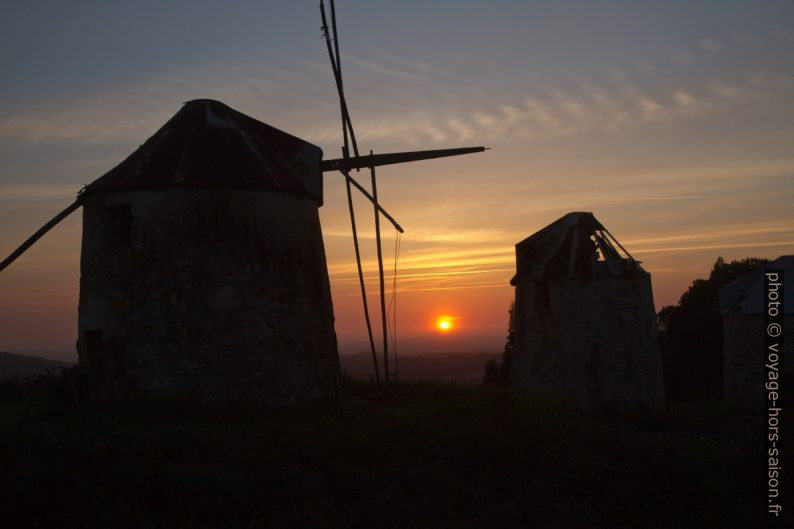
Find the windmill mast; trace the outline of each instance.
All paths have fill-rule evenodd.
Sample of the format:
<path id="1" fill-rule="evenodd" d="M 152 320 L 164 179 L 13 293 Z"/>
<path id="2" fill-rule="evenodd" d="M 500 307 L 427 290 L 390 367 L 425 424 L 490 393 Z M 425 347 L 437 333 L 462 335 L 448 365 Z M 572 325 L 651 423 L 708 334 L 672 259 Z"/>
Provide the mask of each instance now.
<path id="1" fill-rule="evenodd" d="M 322 171 L 339 170 L 345 177 L 349 209 L 360 285 L 368 334 L 373 361 L 376 383 L 380 380 L 375 346 L 370 319 L 356 226 L 351 191 L 351 186 L 355 187 L 373 203 L 375 219 L 376 244 L 378 261 L 383 348 L 384 381 L 388 382 L 390 377 L 388 351 L 388 319 L 385 300 L 385 288 L 380 225 L 380 216 L 383 215 L 395 228 L 399 233 L 403 233 L 403 229 L 381 206 L 378 200 L 375 166 L 438 158 L 485 151 L 485 146 L 383 154 L 375 155 L 371 150 L 368 157 L 359 157 L 359 152 L 343 88 L 339 47 L 334 0 L 330 0 L 330 5 L 333 40 L 329 32 L 324 3 L 320 0 L 320 7 L 322 22 L 322 30 L 331 64 L 340 104 L 343 134 L 342 159 L 322 161 Z M 358 170 L 366 167 L 370 168 L 372 195 L 350 176 L 350 169 Z M 395 266 L 394 277 L 396 282 L 396 273 L 397 245 L 395 251 Z M 353 158 L 350 157 L 349 143 L 353 146 Z M 397 297 L 395 285 L 393 296 Z"/>
<path id="2" fill-rule="evenodd" d="M 379 273 L 380 300 L 382 324 L 383 344 L 384 379 L 388 382 L 389 378 L 388 335 L 388 323 L 386 311 L 385 298 L 384 275 L 381 239 L 380 220 L 380 213 L 377 207 L 377 189 L 375 168 L 374 165 L 370 165 L 372 192 L 375 202 L 374 211 L 377 253 Z M 374 154 L 370 151 L 370 158 Z"/>
<path id="3" fill-rule="evenodd" d="M 322 22 L 322 28 L 333 72 L 339 98 L 343 132 L 343 144 L 342 151 L 344 161 L 349 159 L 348 131 L 352 142 L 355 156 L 358 160 L 358 149 L 344 95 L 341 73 L 341 59 L 339 51 L 334 2 L 331 0 L 331 12 L 334 37 L 334 46 L 332 50 L 330 37 L 323 0 L 321 0 L 320 7 Z M 340 170 L 345 177 L 348 203 L 360 286 L 365 319 L 373 362 L 376 385 L 380 386 L 380 378 L 376 351 L 369 312 L 357 233 L 354 208 L 352 197 L 351 184 L 355 181 L 349 174 L 349 169 Z M 374 205 L 377 214 L 379 206 L 376 197 L 372 196 L 371 200 Z M 356 186 L 360 191 L 365 191 L 356 181 Z M 389 379 L 386 372 L 384 378 Z"/>

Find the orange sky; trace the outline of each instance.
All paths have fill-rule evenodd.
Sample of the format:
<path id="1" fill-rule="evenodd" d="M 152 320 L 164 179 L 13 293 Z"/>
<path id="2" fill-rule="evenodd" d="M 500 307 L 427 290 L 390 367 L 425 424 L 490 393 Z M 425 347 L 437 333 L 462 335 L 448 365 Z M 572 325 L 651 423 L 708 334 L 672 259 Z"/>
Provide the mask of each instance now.
<path id="1" fill-rule="evenodd" d="M 361 149 L 382 152 L 475 145 L 492 147 L 485 153 L 378 169 L 381 202 L 406 230 L 400 249 L 396 328 L 402 351 L 499 351 L 505 338 L 515 243 L 570 211 L 591 211 L 652 275 L 656 308 L 673 303 L 696 277 L 705 277 L 716 258 L 771 257 L 794 253 L 794 116 L 793 9 L 787 2 L 761 7 L 708 2 L 641 6 L 625 1 L 605 9 L 588 2 L 504 3 L 385 5 L 338 1 L 346 91 Z M 166 8 L 162 19 L 152 20 L 104 3 L 78 10 L 16 5 L 0 24 L 4 78 L 0 101 L 0 253 L 3 257 L 72 200 L 79 189 L 121 161 L 175 113 L 183 101 L 207 96 L 323 147 L 327 158 L 338 157 L 341 142 L 337 103 L 314 2 L 223 9 L 210 3 L 192 2 L 189 9 Z M 0 350 L 74 360 L 81 216 L 76 212 L 0 275 Z M 327 174 L 321 214 L 341 351 L 358 353 L 366 344 L 343 181 L 339 175 Z M 359 198 L 357 209 L 370 294 L 378 292 L 371 207 Z M 388 278 L 393 264 L 394 231 L 384 225 L 384 251 Z M 456 317 L 454 331 L 437 333 L 433 320 L 442 313 Z M 379 322 L 376 297 L 372 296 L 373 320 Z"/>

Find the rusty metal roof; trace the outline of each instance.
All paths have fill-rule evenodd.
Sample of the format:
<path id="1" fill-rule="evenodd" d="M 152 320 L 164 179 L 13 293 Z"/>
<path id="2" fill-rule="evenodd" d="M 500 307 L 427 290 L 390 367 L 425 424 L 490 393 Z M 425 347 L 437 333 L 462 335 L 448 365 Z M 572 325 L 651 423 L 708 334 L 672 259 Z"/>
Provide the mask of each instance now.
<path id="1" fill-rule="evenodd" d="M 590 212 L 571 212 L 516 244 L 516 274 L 509 282 L 514 286 L 519 279 L 526 279 L 543 282 L 554 279 L 567 278 L 590 279 L 602 275 L 617 276 L 640 270 L 639 264 Z"/>
<path id="2" fill-rule="evenodd" d="M 124 161 L 85 188 L 84 193 L 103 191 L 163 188 L 264 188 L 309 194 L 322 204 L 322 150 L 316 146 L 243 114 L 218 101 L 206 99 L 189 101 L 160 129 Z"/>

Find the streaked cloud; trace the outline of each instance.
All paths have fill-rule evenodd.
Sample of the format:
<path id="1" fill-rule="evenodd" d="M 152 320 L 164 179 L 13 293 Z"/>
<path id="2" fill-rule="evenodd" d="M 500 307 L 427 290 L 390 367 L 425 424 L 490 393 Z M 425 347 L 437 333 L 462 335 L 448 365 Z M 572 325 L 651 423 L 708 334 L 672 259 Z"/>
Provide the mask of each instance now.
<path id="1" fill-rule="evenodd" d="M 591 131 L 611 132 L 722 113 L 731 109 L 725 98 L 762 97 L 758 86 L 791 85 L 791 79 L 754 76 L 752 90 L 734 81 L 706 79 L 660 92 L 655 83 L 644 80 L 645 88 L 633 83 L 625 70 L 614 67 L 606 80 L 580 78 L 579 87 L 567 89 L 513 86 L 514 99 L 493 103 L 487 97 L 461 102 L 442 85 L 434 84 L 431 65 L 377 52 L 374 57 L 390 57 L 386 65 L 373 58 L 347 57 L 349 69 L 361 70 L 356 75 L 370 76 L 369 84 L 386 86 L 397 82 L 382 95 L 389 96 L 396 90 L 416 91 L 415 83 L 420 81 L 434 105 L 391 112 L 370 95 L 351 103 L 359 138 L 376 143 L 394 142 L 409 145 L 469 140 L 475 138 L 490 140 L 512 136 L 528 138 Z M 269 114 L 267 120 L 320 144 L 337 141 L 340 134 L 334 92 L 314 90 L 314 98 L 295 106 L 289 114 L 282 108 L 286 93 L 319 77 L 328 81 L 329 69 L 318 62 L 302 60 L 292 62 L 272 60 L 272 64 L 211 65 L 204 69 L 182 69 L 150 77 L 130 85 L 100 88 L 87 93 L 65 94 L 35 104 L 7 110 L 0 119 L 0 140 L 31 142 L 64 141 L 103 143 L 142 141 L 158 128 L 184 100 L 201 97 L 223 98 L 241 109 L 262 109 L 253 115 Z M 713 50 L 718 46 L 713 40 L 703 39 L 700 44 Z M 356 113 L 358 108 L 376 108 L 377 112 Z M 261 105 L 269 100 L 283 102 L 277 105 Z M 464 105 L 468 109 L 462 113 L 456 110 Z M 652 73 L 646 67 L 644 77 Z"/>
<path id="2" fill-rule="evenodd" d="M 670 56 L 673 61 L 685 64 L 690 64 L 696 61 L 697 59 L 696 55 L 684 48 L 677 48 L 671 52 Z"/>
<path id="3" fill-rule="evenodd" d="M 699 44 L 702 49 L 708 52 L 713 53 L 718 53 L 722 48 L 718 43 L 713 40 L 706 37 L 704 37 L 699 40 Z"/>
<path id="4" fill-rule="evenodd" d="M 787 247 L 794 248 L 794 239 L 790 240 L 740 243 L 726 242 L 721 244 L 707 243 L 696 245 L 676 246 L 647 249 L 643 250 L 644 253 L 671 252 L 688 252 L 708 250 L 721 250 L 742 248 L 742 249 L 778 247 Z"/>
<path id="5" fill-rule="evenodd" d="M 4 201 L 14 201 L 35 199 L 36 200 L 45 200 L 54 198 L 66 200 L 70 198 L 74 198 L 79 187 L 72 185 L 38 185 L 34 186 L 28 185 L 20 185 L 16 186 L 8 185 L 0 185 L 0 203 Z"/>

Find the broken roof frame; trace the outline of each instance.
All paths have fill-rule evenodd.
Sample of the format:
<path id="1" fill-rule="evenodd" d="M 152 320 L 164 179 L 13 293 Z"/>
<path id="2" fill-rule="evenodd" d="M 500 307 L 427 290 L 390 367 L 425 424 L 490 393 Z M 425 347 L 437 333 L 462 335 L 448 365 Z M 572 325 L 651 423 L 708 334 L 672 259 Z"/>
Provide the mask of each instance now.
<path id="1" fill-rule="evenodd" d="M 561 277 L 587 279 L 602 275 L 617 276 L 639 269 L 639 263 L 625 248 L 594 216 L 591 212 L 572 212 L 567 214 L 516 244 L 516 275 L 509 281 L 514 287 L 520 279 L 527 278 L 533 281 L 545 281 Z"/>

